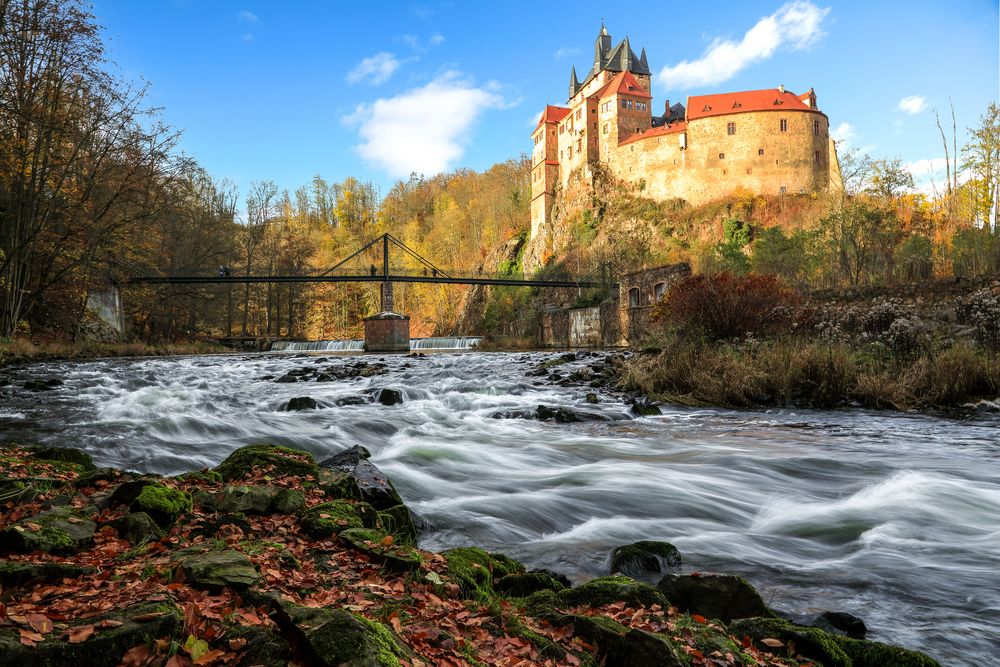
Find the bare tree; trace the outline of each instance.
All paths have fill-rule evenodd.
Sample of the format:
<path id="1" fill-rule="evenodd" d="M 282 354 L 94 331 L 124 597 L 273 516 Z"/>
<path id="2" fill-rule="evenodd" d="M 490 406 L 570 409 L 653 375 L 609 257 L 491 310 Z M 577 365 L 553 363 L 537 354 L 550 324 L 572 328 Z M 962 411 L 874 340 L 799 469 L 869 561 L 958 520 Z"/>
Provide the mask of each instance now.
<path id="1" fill-rule="evenodd" d="M 270 220 L 276 216 L 275 202 L 278 192 L 278 186 L 271 181 L 256 181 L 251 184 L 251 188 L 246 199 L 246 220 L 238 236 L 239 245 L 243 251 L 243 256 L 246 275 L 251 275 L 256 251 L 265 238 Z M 248 331 L 250 300 L 250 284 L 246 282 L 244 294 L 243 315 L 241 334 L 246 337 Z"/>

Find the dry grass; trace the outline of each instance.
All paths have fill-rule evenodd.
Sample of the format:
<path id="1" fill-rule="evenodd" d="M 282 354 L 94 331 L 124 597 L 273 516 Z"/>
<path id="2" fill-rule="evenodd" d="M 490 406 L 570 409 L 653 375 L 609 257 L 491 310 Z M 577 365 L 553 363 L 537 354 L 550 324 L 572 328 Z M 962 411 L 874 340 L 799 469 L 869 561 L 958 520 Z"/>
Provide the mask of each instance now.
<path id="1" fill-rule="evenodd" d="M 877 409 L 949 408 L 982 399 L 996 399 L 1000 394 L 1000 354 L 958 344 L 941 351 L 912 359 L 875 357 L 845 345 L 798 338 L 742 345 L 712 344 L 675 337 L 664 342 L 661 355 L 635 357 L 626 363 L 619 376 L 619 383 L 623 389 L 640 392 L 677 404 L 729 407 L 750 407 L 770 405 L 804 405 L 818 407 L 833 407 L 855 403 Z"/>
<path id="2" fill-rule="evenodd" d="M 0 338 L 0 366 L 52 359 L 79 359 L 109 357 L 159 356 L 193 354 L 217 354 L 230 351 L 215 342 L 200 341 L 151 345 L 138 342 L 116 343 L 102 343 L 84 342 L 80 343 L 56 342 L 37 344 L 27 339 L 19 338 L 10 339 Z"/>

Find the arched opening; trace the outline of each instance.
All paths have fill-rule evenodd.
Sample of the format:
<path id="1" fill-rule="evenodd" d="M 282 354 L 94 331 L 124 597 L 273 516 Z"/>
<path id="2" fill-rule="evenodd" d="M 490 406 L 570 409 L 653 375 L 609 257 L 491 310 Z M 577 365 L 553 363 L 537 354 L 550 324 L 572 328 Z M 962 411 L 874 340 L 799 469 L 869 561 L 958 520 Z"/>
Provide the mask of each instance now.
<path id="1" fill-rule="evenodd" d="M 640 291 L 638 287 L 634 287 L 629 289 L 628 297 L 629 299 L 629 306 L 634 308 L 639 306 L 639 301 Z"/>
<path id="2" fill-rule="evenodd" d="M 655 283 L 653 291 L 654 299 L 654 303 L 658 303 L 662 301 L 665 295 L 667 290 L 667 286 L 665 282 Z"/>

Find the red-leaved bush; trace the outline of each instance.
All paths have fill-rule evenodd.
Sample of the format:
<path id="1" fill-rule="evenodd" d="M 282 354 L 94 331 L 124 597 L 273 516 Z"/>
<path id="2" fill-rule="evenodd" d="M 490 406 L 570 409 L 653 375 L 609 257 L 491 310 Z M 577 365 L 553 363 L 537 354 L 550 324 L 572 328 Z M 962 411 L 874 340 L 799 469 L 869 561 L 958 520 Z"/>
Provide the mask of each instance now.
<path id="1" fill-rule="evenodd" d="M 724 272 L 713 275 L 693 275 L 674 285 L 665 298 L 656 308 L 653 320 L 676 326 L 687 333 L 698 333 L 715 340 L 735 338 L 748 334 L 772 334 L 791 322 L 792 308 L 799 303 L 799 296 L 773 275 L 754 275 L 740 276 Z"/>

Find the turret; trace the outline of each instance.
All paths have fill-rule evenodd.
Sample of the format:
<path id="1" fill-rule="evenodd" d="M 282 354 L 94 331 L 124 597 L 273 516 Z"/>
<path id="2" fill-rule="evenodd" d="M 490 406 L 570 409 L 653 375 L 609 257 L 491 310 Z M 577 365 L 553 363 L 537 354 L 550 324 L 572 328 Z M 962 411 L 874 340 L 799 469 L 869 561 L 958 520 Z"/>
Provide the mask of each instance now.
<path id="1" fill-rule="evenodd" d="M 602 19 L 601 29 L 595 44 L 595 71 L 598 71 L 604 67 L 605 63 L 605 57 L 611 49 L 611 38 Z"/>
<path id="2" fill-rule="evenodd" d="M 568 99 L 572 99 L 576 94 L 579 90 L 580 86 L 574 66 L 572 69 L 570 82 L 569 87 L 569 94 Z"/>

